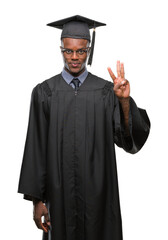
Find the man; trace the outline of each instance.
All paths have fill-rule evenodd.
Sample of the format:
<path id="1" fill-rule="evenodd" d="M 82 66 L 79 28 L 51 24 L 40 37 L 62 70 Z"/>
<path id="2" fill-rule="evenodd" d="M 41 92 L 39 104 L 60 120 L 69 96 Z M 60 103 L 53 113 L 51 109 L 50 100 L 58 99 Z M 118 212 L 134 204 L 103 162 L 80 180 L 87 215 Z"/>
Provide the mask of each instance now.
<path id="1" fill-rule="evenodd" d="M 87 60 L 90 54 L 89 65 L 92 61 L 95 33 L 94 33 L 91 48 L 89 48 L 90 38 L 89 28 L 106 25 L 77 15 L 73 17 L 48 24 L 51 26 L 63 29 L 61 37 L 61 50 L 64 62 L 64 69 L 61 73 L 39 84 L 33 89 L 28 130 L 19 184 L 19 192 L 24 194 L 24 198 L 33 201 L 34 207 L 34 219 L 38 228 L 44 230 L 43 239 L 58 240 L 122 240 L 122 225 L 119 198 L 116 163 L 114 143 L 129 153 L 136 153 L 141 149 L 149 134 L 150 123 L 146 111 L 138 108 L 130 95 L 130 85 L 124 74 L 124 64 L 117 61 L 117 77 L 109 67 L 109 72 L 114 84 L 98 77 L 87 71 L 86 66 Z M 45 223 L 40 219 L 44 215 Z"/>

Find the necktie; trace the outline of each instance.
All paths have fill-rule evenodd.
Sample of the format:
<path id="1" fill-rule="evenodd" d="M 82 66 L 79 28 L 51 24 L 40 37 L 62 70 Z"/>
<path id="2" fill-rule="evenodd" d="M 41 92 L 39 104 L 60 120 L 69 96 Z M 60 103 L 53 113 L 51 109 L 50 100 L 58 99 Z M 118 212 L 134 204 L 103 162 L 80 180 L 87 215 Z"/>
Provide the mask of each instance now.
<path id="1" fill-rule="evenodd" d="M 75 87 L 75 91 L 77 91 L 79 87 L 80 80 L 77 78 L 73 78 L 72 83 L 73 83 Z"/>

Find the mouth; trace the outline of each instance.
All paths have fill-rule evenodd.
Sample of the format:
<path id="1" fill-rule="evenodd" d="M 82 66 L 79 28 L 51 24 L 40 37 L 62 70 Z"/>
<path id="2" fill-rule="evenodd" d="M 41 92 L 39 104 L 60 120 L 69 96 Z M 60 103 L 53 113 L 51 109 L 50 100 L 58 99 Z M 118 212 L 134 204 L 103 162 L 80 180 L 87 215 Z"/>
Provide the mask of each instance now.
<path id="1" fill-rule="evenodd" d="M 73 68 L 76 68 L 80 66 L 80 63 L 70 63 Z"/>

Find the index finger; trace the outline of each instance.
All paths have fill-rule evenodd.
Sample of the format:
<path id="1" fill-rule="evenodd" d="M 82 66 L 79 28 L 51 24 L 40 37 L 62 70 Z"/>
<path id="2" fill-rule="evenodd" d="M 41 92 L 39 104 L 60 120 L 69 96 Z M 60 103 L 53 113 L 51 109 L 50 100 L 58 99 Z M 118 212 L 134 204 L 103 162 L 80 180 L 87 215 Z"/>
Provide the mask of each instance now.
<path id="1" fill-rule="evenodd" d="M 43 231 L 47 233 L 49 229 L 49 225 L 48 227 L 47 223 L 42 223 L 42 225 Z"/>
<path id="2" fill-rule="evenodd" d="M 113 81 L 117 78 L 116 77 L 112 71 L 110 67 L 107 68 L 110 75 Z"/>

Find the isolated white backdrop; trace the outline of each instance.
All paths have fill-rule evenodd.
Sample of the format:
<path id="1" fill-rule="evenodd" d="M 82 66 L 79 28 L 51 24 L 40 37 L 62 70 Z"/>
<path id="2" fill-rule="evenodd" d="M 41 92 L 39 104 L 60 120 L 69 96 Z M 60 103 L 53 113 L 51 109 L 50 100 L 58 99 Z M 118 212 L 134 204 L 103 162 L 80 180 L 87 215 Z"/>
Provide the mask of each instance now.
<path id="1" fill-rule="evenodd" d="M 168 177 L 167 136 L 168 132 L 167 95 L 168 82 L 167 65 L 168 48 L 167 21 L 168 23 L 166 1 L 143 0 L 139 1 L 134 0 L 94 1 L 82 1 L 26 0 L 7 0 L 0 3 L 0 107 L 1 111 L 0 126 L 1 165 L 0 169 L 1 209 L 0 226 L 3 239 L 15 239 L 20 240 L 41 239 L 41 231 L 36 228 L 32 218 L 32 203 L 21 199 L 22 195 L 17 193 L 17 188 L 27 128 L 31 90 L 35 85 L 56 74 L 61 72 L 63 65 L 59 48 L 60 42 L 60 31 L 45 25 L 50 22 L 67 17 L 78 14 L 107 23 L 106 27 L 97 28 L 96 35 L 95 53 L 92 67 L 88 67 L 89 71 L 110 81 L 107 69 L 109 65 L 115 72 L 117 59 L 124 62 L 126 77 L 131 83 L 131 95 L 135 100 L 138 106 L 147 110 L 152 124 L 150 136 L 143 149 L 135 155 L 126 154 L 122 149 L 116 148 L 121 206 L 123 225 L 124 240 L 168 240 L 167 224 L 168 214 L 168 196 L 167 189 Z"/>

